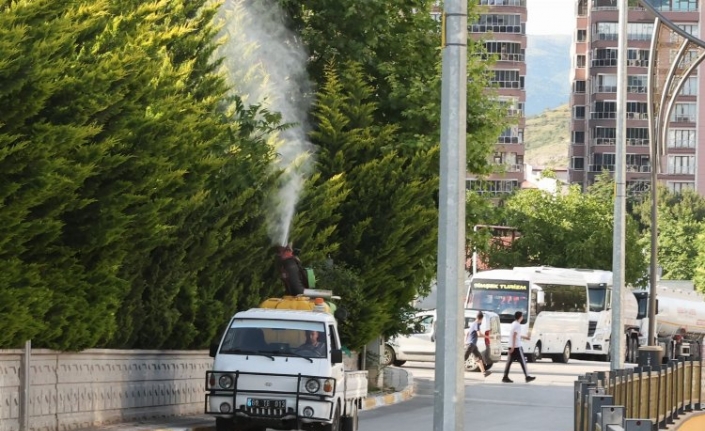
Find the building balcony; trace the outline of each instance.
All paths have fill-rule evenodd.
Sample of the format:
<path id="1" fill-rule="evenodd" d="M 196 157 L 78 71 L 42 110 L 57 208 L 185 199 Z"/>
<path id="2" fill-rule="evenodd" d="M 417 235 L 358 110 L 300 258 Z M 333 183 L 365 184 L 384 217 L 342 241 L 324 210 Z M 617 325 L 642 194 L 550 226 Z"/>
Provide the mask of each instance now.
<path id="1" fill-rule="evenodd" d="M 478 4 L 484 6 L 503 6 L 522 7 L 526 7 L 526 0 L 478 0 Z"/>
<path id="2" fill-rule="evenodd" d="M 501 25 L 479 24 L 471 24 L 468 28 L 469 33 L 487 33 L 491 32 L 496 33 L 506 33 L 521 34 L 525 34 L 525 25 Z"/>
<path id="3" fill-rule="evenodd" d="M 523 141 L 517 136 L 499 136 L 497 140 L 498 145 L 499 144 L 523 144 Z"/>
<path id="4" fill-rule="evenodd" d="M 605 171 L 614 172 L 616 166 L 612 165 L 608 165 L 600 164 L 598 165 L 589 165 L 588 168 L 589 172 L 601 172 Z"/>

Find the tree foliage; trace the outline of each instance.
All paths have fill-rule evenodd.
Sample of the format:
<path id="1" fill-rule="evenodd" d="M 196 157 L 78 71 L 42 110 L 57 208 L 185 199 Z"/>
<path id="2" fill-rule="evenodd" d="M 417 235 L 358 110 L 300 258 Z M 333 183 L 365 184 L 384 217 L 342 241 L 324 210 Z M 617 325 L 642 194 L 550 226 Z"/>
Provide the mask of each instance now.
<path id="1" fill-rule="evenodd" d="M 558 267 L 612 270 L 613 203 L 599 194 L 583 193 L 576 187 L 572 187 L 564 194 L 554 194 L 535 189 L 521 190 L 507 200 L 501 212 L 504 224 L 518 229 L 521 235 L 507 246 L 492 246 L 487 251 L 487 260 L 491 267 L 536 266 L 544 265 Z M 636 223 L 631 217 L 627 217 L 626 234 L 625 278 L 628 283 L 633 283 L 640 279 L 646 269 L 640 249 L 637 243 L 639 235 Z"/>
<path id="2" fill-rule="evenodd" d="M 680 280 L 693 280 L 699 268 L 700 257 L 699 246 L 696 240 L 703 231 L 703 223 L 705 219 L 705 200 L 693 190 L 686 189 L 679 193 L 673 192 L 664 187 L 660 187 L 657 191 L 658 215 L 658 242 L 657 247 L 658 253 L 657 262 L 662 270 L 661 278 L 665 279 Z M 635 208 L 635 212 L 644 226 L 641 243 L 645 250 L 651 250 L 651 218 L 652 201 L 650 195 L 643 203 Z M 646 259 L 650 259 L 649 252 Z"/>
<path id="3" fill-rule="evenodd" d="M 35 346 L 74 351 L 89 347 L 140 348 L 202 348 L 216 338 L 229 316 L 281 291 L 267 229 L 268 199 L 275 191 L 282 172 L 272 168 L 273 140 L 293 124 L 282 124 L 282 113 L 243 103 L 248 95 L 234 93 L 220 73 L 214 18 L 218 6 L 206 0 L 157 2 L 92 0 L 84 3 L 39 1 L 7 3 L 0 14 L 0 104 L 0 199 L 0 263 L 0 347 L 16 347 L 29 338 Z M 315 172 L 307 181 L 293 221 L 291 240 L 302 250 L 301 261 L 321 267 L 324 285 L 342 293 L 353 318 L 342 327 L 349 347 L 359 347 L 381 333 L 392 334 L 404 327 L 411 300 L 428 287 L 436 269 L 440 117 L 440 39 L 438 23 L 430 16 L 431 1 L 283 1 L 299 43 L 310 51 L 308 68 L 316 89 L 317 103 L 311 113 L 312 139 L 319 149 Z M 487 91 L 487 64 L 471 54 L 468 64 L 468 168 L 477 173 L 487 169 L 487 154 L 504 123 L 501 111 Z M 470 53 L 480 47 L 470 42 Z"/>

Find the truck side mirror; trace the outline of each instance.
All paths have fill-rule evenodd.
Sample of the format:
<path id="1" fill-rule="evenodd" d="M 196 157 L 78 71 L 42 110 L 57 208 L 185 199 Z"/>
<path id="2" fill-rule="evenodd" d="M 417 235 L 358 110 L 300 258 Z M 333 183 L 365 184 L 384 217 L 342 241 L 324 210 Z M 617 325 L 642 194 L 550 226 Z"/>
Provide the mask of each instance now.
<path id="1" fill-rule="evenodd" d="M 340 307 L 335 310 L 334 315 L 334 316 L 338 322 L 343 322 L 347 320 L 348 314 L 347 310 L 342 307 Z"/>
<path id="2" fill-rule="evenodd" d="M 216 355 L 218 351 L 219 344 L 217 343 L 212 343 L 210 346 L 209 355 L 210 357 L 215 358 Z"/>
<path id="3" fill-rule="evenodd" d="M 538 305 L 544 305 L 545 303 L 545 293 L 542 291 L 537 291 L 537 301 Z"/>
<path id="4" fill-rule="evenodd" d="M 331 352 L 331 362 L 333 365 L 341 363 L 343 363 L 343 353 L 341 349 L 332 349 Z"/>

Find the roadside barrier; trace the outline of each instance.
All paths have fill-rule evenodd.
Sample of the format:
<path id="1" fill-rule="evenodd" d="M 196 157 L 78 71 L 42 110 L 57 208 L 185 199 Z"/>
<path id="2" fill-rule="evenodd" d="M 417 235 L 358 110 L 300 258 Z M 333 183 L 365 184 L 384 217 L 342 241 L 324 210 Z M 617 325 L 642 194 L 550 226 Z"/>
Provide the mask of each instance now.
<path id="1" fill-rule="evenodd" d="M 701 360 L 680 360 L 657 366 L 647 366 L 603 372 L 587 373 L 574 382 L 574 431 L 653 431 L 666 428 L 688 413 L 703 409 L 703 369 Z"/>

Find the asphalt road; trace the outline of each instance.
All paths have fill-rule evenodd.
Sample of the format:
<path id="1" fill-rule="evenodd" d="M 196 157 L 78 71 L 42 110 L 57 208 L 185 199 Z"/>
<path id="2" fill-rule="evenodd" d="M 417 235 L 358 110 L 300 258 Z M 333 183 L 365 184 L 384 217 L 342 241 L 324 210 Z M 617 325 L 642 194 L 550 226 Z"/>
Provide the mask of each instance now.
<path id="1" fill-rule="evenodd" d="M 532 383 L 525 383 L 518 362 L 512 365 L 510 376 L 515 383 L 501 383 L 504 361 L 493 365 L 493 374 L 484 379 L 480 373 L 465 373 L 464 431 L 506 431 L 516 429 L 524 431 L 573 431 L 573 383 L 579 376 L 588 372 L 609 370 L 609 363 L 572 360 L 567 364 L 554 363 L 545 359 L 537 363 L 528 363 L 529 373 L 537 377 Z M 407 362 L 404 367 L 411 371 L 417 386 L 417 392 L 414 398 L 406 402 L 360 413 L 359 431 L 399 430 L 410 431 L 428 431 L 433 429 L 434 419 L 434 363 Z"/>

